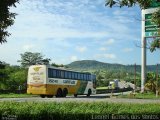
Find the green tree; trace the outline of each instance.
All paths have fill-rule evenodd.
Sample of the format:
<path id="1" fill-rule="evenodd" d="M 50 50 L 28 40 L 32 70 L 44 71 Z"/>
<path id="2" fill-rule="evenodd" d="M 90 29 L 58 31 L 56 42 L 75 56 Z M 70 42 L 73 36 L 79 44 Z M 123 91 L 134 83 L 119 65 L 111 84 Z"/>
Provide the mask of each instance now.
<path id="1" fill-rule="evenodd" d="M 104 85 L 104 77 L 100 74 L 98 74 L 96 80 L 97 80 L 96 85 L 97 83 L 97 87 L 103 87 Z"/>
<path id="2" fill-rule="evenodd" d="M 115 6 L 119 6 L 120 8 L 125 6 L 130 7 L 132 7 L 138 4 L 141 9 L 145 9 L 149 7 L 155 3 L 156 2 L 160 2 L 160 0 L 106 0 L 106 4 L 104 5 L 111 7 Z M 153 22 L 158 25 L 159 28 L 160 26 L 160 9 L 158 10 L 157 11 L 153 13 L 152 18 L 152 22 Z M 152 52 L 156 50 L 158 48 L 159 50 L 160 46 L 160 38 L 155 38 L 155 41 L 152 42 L 150 46 L 150 51 Z"/>
<path id="3" fill-rule="evenodd" d="M 60 64 L 52 63 L 51 66 L 58 67 L 64 67 L 68 68 L 69 67 L 62 64 L 58 65 Z"/>
<path id="4" fill-rule="evenodd" d="M 4 63 L 5 67 L 2 69 L 0 69 L 0 73 L 3 73 L 4 76 L 2 77 L 0 77 L 0 89 L 15 90 L 19 88 L 20 85 L 22 89 L 26 89 L 27 75 L 27 69 L 23 68 L 19 66 L 12 66 L 8 64 Z"/>
<path id="5" fill-rule="evenodd" d="M 12 6 L 16 7 L 15 4 L 16 3 L 20 0 L 0 0 L 0 42 L 1 44 L 5 42 L 7 42 L 6 37 L 8 37 L 10 34 L 6 29 L 10 26 L 14 24 L 15 14 L 16 16 L 16 14 L 9 11 Z"/>
<path id="6" fill-rule="evenodd" d="M 41 63 L 47 65 L 50 63 L 48 62 L 52 60 L 48 58 L 46 58 L 42 60 Z"/>
<path id="7" fill-rule="evenodd" d="M 25 69 L 18 69 L 20 70 L 10 73 L 10 78 L 9 79 L 10 83 L 9 81 L 10 84 L 9 85 L 10 89 L 15 90 L 15 89 L 19 89 L 19 85 L 21 88 L 22 89 L 26 89 L 27 79 L 27 70 Z"/>
<path id="8" fill-rule="evenodd" d="M 20 54 L 21 56 L 21 60 L 18 60 L 18 62 L 20 62 L 23 67 L 29 67 L 30 65 L 43 64 L 49 64 L 50 59 L 48 58 L 44 58 L 46 59 L 42 58 L 45 57 L 40 53 L 24 52 L 26 53 Z"/>
<path id="9" fill-rule="evenodd" d="M 148 72 L 150 73 L 147 73 L 147 80 L 145 85 L 145 89 L 147 89 L 152 92 L 156 92 L 156 74 L 152 72 Z"/>
<path id="10" fill-rule="evenodd" d="M 0 62 L 0 89 L 4 89 L 6 85 L 6 79 L 7 75 L 5 71 L 5 66 L 6 66 L 4 62 Z"/>

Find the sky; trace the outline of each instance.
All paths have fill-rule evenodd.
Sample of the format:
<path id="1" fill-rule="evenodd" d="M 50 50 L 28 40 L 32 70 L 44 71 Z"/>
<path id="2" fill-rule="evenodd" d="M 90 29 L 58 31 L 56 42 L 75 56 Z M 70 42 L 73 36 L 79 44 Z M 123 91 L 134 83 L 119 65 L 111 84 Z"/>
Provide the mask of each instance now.
<path id="1" fill-rule="evenodd" d="M 7 43 L 2 44 L 0 47 L 0 60 L 8 63 L 12 65 L 21 65 L 16 61 L 21 59 L 20 53 L 21 55 L 25 52 L 38 52 L 43 54 L 45 58 L 51 58 L 51 63 L 64 64 L 68 64 L 74 61 L 81 60 L 96 60 L 101 62 L 110 63 L 117 63 L 126 65 L 131 64 L 141 64 L 141 11 L 139 7 L 127 8 L 119 8 L 117 7 L 109 8 L 105 6 L 105 0 L 20 0 L 20 3 L 18 3 L 16 8 L 11 8 L 10 11 L 18 14 L 15 19 L 15 23 L 8 30 L 12 35 L 7 38 Z M 160 59 L 159 50 L 153 53 L 147 50 L 147 65 L 154 65 L 160 63 Z M 148 39 L 148 44 L 152 41 Z"/>

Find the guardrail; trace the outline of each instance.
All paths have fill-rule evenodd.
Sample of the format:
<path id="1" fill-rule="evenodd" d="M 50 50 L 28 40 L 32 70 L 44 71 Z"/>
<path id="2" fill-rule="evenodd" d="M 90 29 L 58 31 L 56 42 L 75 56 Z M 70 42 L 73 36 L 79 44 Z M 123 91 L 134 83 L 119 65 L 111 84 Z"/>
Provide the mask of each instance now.
<path id="1" fill-rule="evenodd" d="M 121 89 L 100 89 L 96 90 L 96 93 L 99 94 L 111 93 L 111 92 L 115 93 L 122 92 L 132 91 L 134 89 L 132 88 L 125 88 Z"/>
<path id="2" fill-rule="evenodd" d="M 0 90 L 0 94 L 4 94 L 15 93 L 17 94 L 26 93 L 26 90 Z"/>

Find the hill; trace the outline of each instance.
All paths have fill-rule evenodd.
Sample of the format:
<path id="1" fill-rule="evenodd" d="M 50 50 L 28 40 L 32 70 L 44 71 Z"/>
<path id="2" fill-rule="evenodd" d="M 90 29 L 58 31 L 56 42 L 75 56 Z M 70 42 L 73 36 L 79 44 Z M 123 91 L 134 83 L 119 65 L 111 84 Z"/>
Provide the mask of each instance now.
<path id="1" fill-rule="evenodd" d="M 123 70 L 124 71 L 133 72 L 135 68 L 134 69 L 134 65 L 128 65 L 116 64 L 116 63 L 114 64 L 101 62 L 93 60 L 83 60 L 79 61 L 76 61 L 71 63 L 66 66 L 75 70 L 84 71 L 93 71 L 102 70 L 117 71 Z M 147 68 L 148 72 L 149 71 L 155 72 L 156 70 L 156 65 L 148 65 Z M 141 71 L 141 67 L 140 65 L 136 65 L 137 72 L 140 72 Z M 160 70 L 160 65 L 159 68 Z"/>

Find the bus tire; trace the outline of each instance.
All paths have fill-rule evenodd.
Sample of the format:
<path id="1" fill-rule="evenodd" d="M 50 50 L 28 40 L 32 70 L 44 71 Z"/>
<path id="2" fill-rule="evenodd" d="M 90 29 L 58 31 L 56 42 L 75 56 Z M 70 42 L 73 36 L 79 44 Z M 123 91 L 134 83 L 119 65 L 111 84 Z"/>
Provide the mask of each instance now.
<path id="1" fill-rule="evenodd" d="M 63 96 L 62 93 L 62 89 L 60 87 L 57 91 L 56 97 L 62 97 Z"/>
<path id="2" fill-rule="evenodd" d="M 68 92 L 67 88 L 64 88 L 63 91 L 63 97 L 67 97 L 65 96 L 69 93 Z"/>
<path id="3" fill-rule="evenodd" d="M 52 98 L 54 96 L 52 95 L 47 95 L 47 98 Z"/>
<path id="4" fill-rule="evenodd" d="M 74 94 L 74 97 L 77 97 L 77 94 Z"/>
<path id="5" fill-rule="evenodd" d="M 91 89 L 89 89 L 88 92 L 87 96 L 89 97 L 92 93 Z"/>
<path id="6" fill-rule="evenodd" d="M 45 95 L 40 95 L 41 98 L 45 98 Z"/>

